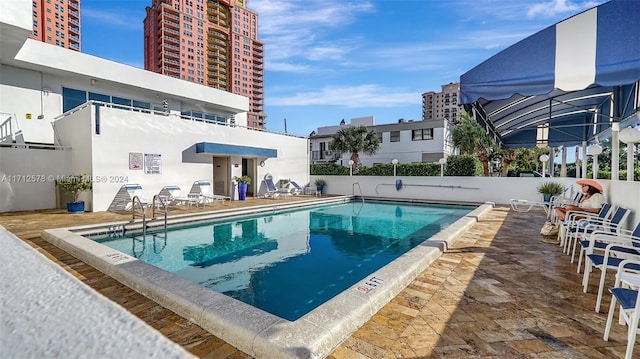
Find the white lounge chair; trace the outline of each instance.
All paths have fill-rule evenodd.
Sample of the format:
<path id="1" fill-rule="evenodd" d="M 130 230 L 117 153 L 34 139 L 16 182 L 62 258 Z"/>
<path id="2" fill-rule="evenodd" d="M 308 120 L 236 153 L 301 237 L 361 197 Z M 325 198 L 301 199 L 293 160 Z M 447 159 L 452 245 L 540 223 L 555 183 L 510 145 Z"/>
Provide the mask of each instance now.
<path id="1" fill-rule="evenodd" d="M 142 186 L 139 184 L 124 184 L 123 187 L 129 195 L 130 199 L 130 204 L 126 207 L 130 209 L 133 204 L 134 197 L 137 197 L 142 205 L 146 209 L 150 205 L 152 201 L 145 196 L 143 190 Z"/>
<path id="2" fill-rule="evenodd" d="M 231 200 L 230 196 L 217 195 L 213 193 L 213 188 L 210 181 L 206 180 L 199 180 L 194 182 L 189 193 L 189 196 L 197 196 L 201 198 L 203 203 L 214 203 L 217 201 L 223 201 Z"/>
<path id="3" fill-rule="evenodd" d="M 277 197 L 282 195 L 285 196 L 289 196 L 293 194 L 290 191 L 278 189 L 275 185 L 271 177 L 265 177 L 264 182 L 266 187 L 266 191 L 264 195 L 267 198 L 272 198 Z"/>
<path id="4" fill-rule="evenodd" d="M 290 181 L 290 186 L 294 188 L 291 190 L 291 194 L 296 195 L 301 195 L 306 194 L 304 188 L 303 188 L 294 181 Z"/>
<path id="5" fill-rule="evenodd" d="M 194 203 L 197 207 L 202 200 L 199 196 L 184 196 L 180 187 L 176 185 L 172 185 L 163 187 L 159 194 L 168 204 L 182 204 L 186 206 L 193 205 Z"/>

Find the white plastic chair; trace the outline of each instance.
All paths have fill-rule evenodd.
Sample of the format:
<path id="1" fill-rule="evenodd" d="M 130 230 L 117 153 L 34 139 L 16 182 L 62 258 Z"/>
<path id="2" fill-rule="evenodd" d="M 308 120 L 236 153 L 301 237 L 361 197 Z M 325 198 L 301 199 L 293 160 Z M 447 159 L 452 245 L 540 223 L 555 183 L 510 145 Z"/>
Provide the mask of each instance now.
<path id="1" fill-rule="evenodd" d="M 620 324 L 625 324 L 628 326 L 627 345 L 625 359 L 631 359 L 633 356 L 633 349 L 635 344 L 640 316 L 640 295 L 638 295 L 638 285 L 640 285 L 640 273 L 637 268 L 640 268 L 640 261 L 634 260 L 626 260 L 621 262 L 617 272 L 615 286 L 609 290 L 612 294 L 612 298 L 604 334 L 604 340 L 608 341 L 611 328 L 616 307 L 619 303 L 620 311 Z M 629 285 L 632 283 L 627 280 L 622 280 L 626 276 L 628 278 L 634 278 L 635 285 Z"/>
<path id="2" fill-rule="evenodd" d="M 170 204 L 182 204 L 186 206 L 193 205 L 194 203 L 197 207 L 202 200 L 197 196 L 184 196 L 180 187 L 176 185 L 164 186 L 158 194 L 162 197 L 166 198 Z"/>
<path id="3" fill-rule="evenodd" d="M 590 273 L 593 268 L 598 268 L 601 272 L 595 309 L 596 312 L 599 312 L 607 269 L 617 270 L 622 262 L 627 259 L 640 260 L 640 242 L 632 241 L 631 245 L 626 245 L 614 243 L 607 245 L 604 254 L 588 254 L 585 261 L 585 269 L 583 277 L 583 292 L 587 294 Z"/>
<path id="4" fill-rule="evenodd" d="M 607 219 L 612 208 L 611 204 L 605 203 L 597 214 L 595 213 L 590 213 L 579 211 L 568 211 L 564 221 L 560 223 L 560 237 L 561 235 L 560 245 L 564 247 L 563 252 L 568 255 L 574 241 L 578 238 L 577 234 L 581 228 L 585 227 L 588 223 L 592 222 L 601 221 Z"/>
<path id="5" fill-rule="evenodd" d="M 632 241 L 640 241 L 640 223 L 639 221 L 633 231 L 624 230 L 624 229 L 617 228 L 612 232 L 601 230 L 593 231 L 587 240 L 580 241 L 580 245 L 581 249 L 579 257 L 577 272 L 580 273 L 580 270 L 583 258 L 586 258 L 586 255 L 594 253 L 596 251 L 604 251 L 608 244 L 616 243 L 624 245 L 632 245 Z"/>
<path id="6" fill-rule="evenodd" d="M 581 247 L 581 250 L 577 270 L 578 274 L 580 271 L 583 249 L 583 242 L 587 241 L 588 236 L 595 231 L 601 231 L 613 234 L 617 233 L 618 228 L 622 228 L 631 211 L 622 207 L 618 207 L 609 220 L 605 219 L 592 220 L 587 224 L 576 231 L 573 235 L 573 242 L 571 252 L 572 252 L 571 259 L 571 263 L 573 263 L 577 247 Z M 585 245 L 589 243 L 584 243 Z"/>

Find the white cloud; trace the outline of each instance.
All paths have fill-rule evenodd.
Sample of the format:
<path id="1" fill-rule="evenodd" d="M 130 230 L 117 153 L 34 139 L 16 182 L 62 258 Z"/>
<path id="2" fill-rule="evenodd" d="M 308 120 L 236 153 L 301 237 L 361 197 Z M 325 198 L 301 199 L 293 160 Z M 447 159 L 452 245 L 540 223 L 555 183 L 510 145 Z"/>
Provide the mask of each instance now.
<path id="1" fill-rule="evenodd" d="M 534 18 L 540 16 L 546 18 L 552 17 L 569 13 L 575 13 L 596 6 L 599 2 L 594 1 L 578 2 L 573 2 L 570 0 L 553 0 L 532 5 L 528 8 L 527 15 L 528 18 Z"/>
<path id="2" fill-rule="evenodd" d="M 359 15 L 373 10 L 373 5 L 368 1 L 311 0 L 306 1 L 253 0 L 250 7 L 260 15 L 259 28 L 259 37 L 267 46 L 266 61 L 270 70 L 274 63 L 280 62 L 285 58 L 287 63 L 326 60 L 339 60 L 349 53 L 351 48 L 348 39 L 332 37 L 329 43 L 325 38 L 328 33 L 352 23 Z M 297 71 L 300 67 L 294 67 Z"/>
<path id="3" fill-rule="evenodd" d="M 352 108 L 390 107 L 404 105 L 415 104 L 417 98 L 420 98 L 420 93 L 403 91 L 398 89 L 388 88 L 373 84 L 365 84 L 354 86 L 328 86 L 318 90 L 306 92 L 299 92 L 291 96 L 285 97 L 270 97 L 269 100 L 270 105 L 277 106 L 308 106 L 315 105 L 340 106 Z"/>

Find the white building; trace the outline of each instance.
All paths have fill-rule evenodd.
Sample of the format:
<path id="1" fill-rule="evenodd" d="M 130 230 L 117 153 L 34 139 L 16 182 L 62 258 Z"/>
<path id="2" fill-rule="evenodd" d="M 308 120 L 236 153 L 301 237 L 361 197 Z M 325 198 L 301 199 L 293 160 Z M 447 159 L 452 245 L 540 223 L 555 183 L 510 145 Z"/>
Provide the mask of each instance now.
<path id="1" fill-rule="evenodd" d="M 276 181 L 280 178 L 290 178 L 304 184 L 309 178 L 308 140 L 305 138 L 248 129 L 246 116 L 249 106 L 247 98 L 29 39 L 32 30 L 31 1 L 17 0 L 3 4 L 0 14 L 0 145 L 0 212 L 59 207 L 54 181 L 61 176 L 82 173 L 93 179 L 93 190 L 81 195 L 92 211 L 103 211 L 109 207 L 123 184 L 139 183 L 149 199 L 167 185 L 178 185 L 187 193 L 195 180 L 210 180 L 216 193 L 235 197 L 234 176 L 248 175 L 253 179 L 247 195 L 259 195 L 263 177 L 271 172 Z"/>
<path id="2" fill-rule="evenodd" d="M 348 124 L 343 121 L 340 125 L 322 127 L 318 128 L 317 133 L 310 136 L 310 163 L 336 163 L 347 167 L 351 154 L 335 154 L 329 149 L 333 135 L 342 128 L 350 126 L 364 126 L 376 132 L 380 140 L 380 148 L 372 157 L 362 153 L 358 154 L 364 166 L 371 166 L 378 163 L 389 163 L 395 158 L 401 163 L 418 163 L 422 162 L 437 163 L 439 159 L 447 157 L 453 153 L 450 139 L 451 135 L 445 120 L 427 121 L 411 121 L 400 120 L 396 123 L 376 125 L 374 116 L 355 118 Z"/>

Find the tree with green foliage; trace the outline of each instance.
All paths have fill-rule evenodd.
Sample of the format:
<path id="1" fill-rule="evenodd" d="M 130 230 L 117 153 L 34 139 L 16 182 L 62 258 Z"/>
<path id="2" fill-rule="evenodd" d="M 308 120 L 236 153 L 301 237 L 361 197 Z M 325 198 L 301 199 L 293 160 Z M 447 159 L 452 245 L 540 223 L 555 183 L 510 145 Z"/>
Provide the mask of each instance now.
<path id="1" fill-rule="evenodd" d="M 461 119 L 455 125 L 452 134 L 452 138 L 454 145 L 460 149 L 461 154 L 466 155 L 475 154 L 483 165 L 483 171 L 485 176 L 489 176 L 489 163 L 499 155 L 499 149 L 495 142 L 485 131 L 480 125 L 467 114 L 461 116 Z"/>
<path id="2" fill-rule="evenodd" d="M 482 128 L 475 120 L 471 119 L 469 115 L 466 114 L 461 116 L 460 120 L 455 123 L 452 133 L 452 140 L 454 144 L 460 151 L 460 155 L 474 155 L 478 138 L 482 137 L 485 133 Z"/>
<path id="3" fill-rule="evenodd" d="M 350 153 L 351 155 L 350 159 L 354 162 L 353 167 L 353 173 L 358 173 L 362 165 L 359 156 L 359 152 L 362 152 L 368 155 L 373 155 L 379 150 L 380 146 L 379 138 L 374 130 L 369 131 L 365 126 L 350 126 L 339 130 L 333 137 L 332 141 L 329 146 L 330 150 L 343 154 L 346 153 Z"/>

